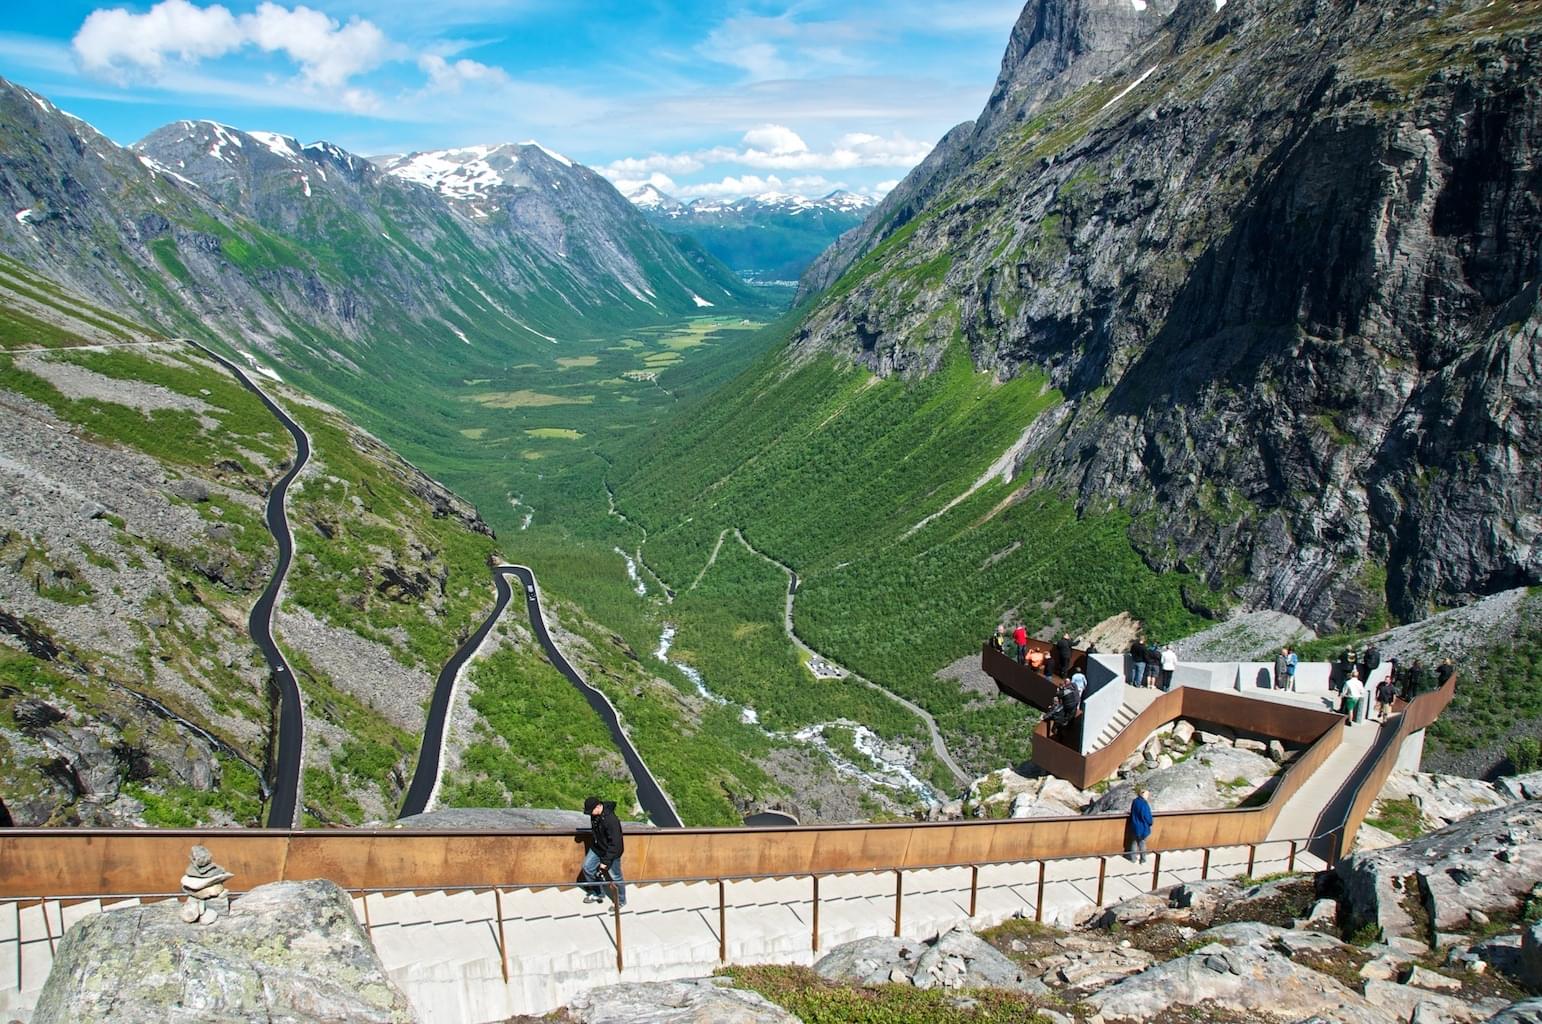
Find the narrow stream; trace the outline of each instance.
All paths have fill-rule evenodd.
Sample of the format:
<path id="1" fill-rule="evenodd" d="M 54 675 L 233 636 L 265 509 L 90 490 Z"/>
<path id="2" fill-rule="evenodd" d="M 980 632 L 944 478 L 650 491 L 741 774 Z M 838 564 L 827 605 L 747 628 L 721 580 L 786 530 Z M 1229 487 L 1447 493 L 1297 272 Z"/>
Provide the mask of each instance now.
<path id="1" fill-rule="evenodd" d="M 901 792 L 912 792 L 931 805 L 941 804 L 944 800 L 930 785 L 913 773 L 914 756 L 902 747 L 889 744 L 865 725 L 844 720 L 808 726 L 789 736 L 761 727 L 755 708 L 739 706 L 740 720 L 745 724 L 758 726 L 770 739 L 792 740 L 820 751 L 839 774 L 858 779 L 867 784 Z M 693 667 L 668 657 L 677 633 L 676 625 L 665 624 L 654 657 L 676 668 L 692 682 L 701 697 L 719 705 L 728 705 L 730 701 L 708 688 L 701 673 Z M 854 748 L 870 762 L 870 767 L 864 767 L 839 754 L 823 735 L 828 728 L 846 728 L 852 732 Z"/>
<path id="2" fill-rule="evenodd" d="M 625 563 L 628 576 L 633 585 L 634 592 L 639 596 L 647 596 L 647 587 L 640 575 L 637 562 L 634 557 L 618 547 L 613 547 L 613 551 L 622 557 Z"/>

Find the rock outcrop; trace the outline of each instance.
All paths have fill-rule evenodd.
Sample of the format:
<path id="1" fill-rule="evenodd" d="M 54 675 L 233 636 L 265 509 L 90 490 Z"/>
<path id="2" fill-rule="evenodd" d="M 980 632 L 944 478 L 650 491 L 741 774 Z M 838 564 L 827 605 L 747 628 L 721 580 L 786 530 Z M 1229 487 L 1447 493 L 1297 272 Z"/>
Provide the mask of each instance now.
<path id="1" fill-rule="evenodd" d="M 1075 88 L 1075 62 L 1063 66 L 1068 92 L 976 152 L 950 144 L 858 229 L 856 252 L 891 234 L 813 307 L 791 344 L 791 360 L 829 351 L 885 376 L 930 374 L 950 351 L 966 350 L 978 369 L 1004 376 L 1045 371 L 1066 402 L 1015 458 L 1025 494 L 1052 484 L 1088 511 L 1119 503 L 1133 520 L 1128 536 L 1153 569 L 1194 573 L 1204 584 L 1188 595 L 1194 609 L 1276 608 L 1320 630 L 1360 622 L 1385 605 L 1404 618 L 1542 578 L 1535 509 L 1542 505 L 1538 276 L 1542 219 L 1536 196 L 1542 8 L 1468 0 L 1405 11 L 1386 4 L 1322 5 L 1315 0 L 1203 3 L 1140 4 L 1159 20 L 1093 81 Z M 1044 73 L 1032 33 L 1014 35 L 1003 83 Z M 809 271 L 811 291 L 851 255 L 834 251 L 831 265 Z M 1075 13 L 1089 5 L 1028 4 L 1024 25 L 1041 9 Z"/>
<path id="2" fill-rule="evenodd" d="M 1482 813 L 1400 846 L 1351 855 L 1334 868 L 1342 886 L 1346 925 L 1351 931 L 1369 923 L 1388 936 L 1403 936 L 1431 942 L 1435 933 L 1451 931 L 1467 925 L 1474 911 L 1484 914 L 1514 913 L 1542 875 L 1542 803 L 1529 801 Z"/>
<path id="3" fill-rule="evenodd" d="M 598 988 L 576 999 L 567 1009 L 567 1019 L 577 1024 L 799 1024 L 799 1019 L 757 993 L 735 988 L 724 979 L 703 978 L 664 982 L 630 983 Z"/>
<path id="4" fill-rule="evenodd" d="M 370 941 L 355 918 L 348 895 L 329 881 L 275 883 L 257 887 L 232 903 L 230 913 L 207 925 L 184 924 L 174 901 L 104 912 L 79 921 L 64 936 L 32 1019 L 35 1024 L 76 1024 L 81 1021 L 111 1021 L 115 1024 L 189 1024 L 212 1021 L 235 1024 L 407 1024 L 417 1019 L 406 999 L 386 975 Z"/>
<path id="5" fill-rule="evenodd" d="M 816 972 L 828 979 L 869 985 L 890 982 L 906 982 L 922 989 L 938 988 L 951 989 L 996 988 L 1043 992 L 1045 987 L 1010 959 L 963 927 L 951 929 L 929 944 L 894 938 L 865 939 L 841 946 L 827 954 L 815 964 Z"/>

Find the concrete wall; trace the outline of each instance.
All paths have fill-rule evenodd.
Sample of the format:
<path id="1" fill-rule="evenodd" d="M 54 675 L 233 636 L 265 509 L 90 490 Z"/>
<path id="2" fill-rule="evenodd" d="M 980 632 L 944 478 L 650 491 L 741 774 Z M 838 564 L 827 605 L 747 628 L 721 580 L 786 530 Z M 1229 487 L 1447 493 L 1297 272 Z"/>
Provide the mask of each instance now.
<path id="1" fill-rule="evenodd" d="M 1088 689 L 1083 706 L 1083 721 L 1079 752 L 1085 754 L 1091 751 L 1093 742 L 1116 716 L 1126 699 L 1125 669 L 1127 658 L 1122 655 L 1095 654 L 1087 658 Z"/>

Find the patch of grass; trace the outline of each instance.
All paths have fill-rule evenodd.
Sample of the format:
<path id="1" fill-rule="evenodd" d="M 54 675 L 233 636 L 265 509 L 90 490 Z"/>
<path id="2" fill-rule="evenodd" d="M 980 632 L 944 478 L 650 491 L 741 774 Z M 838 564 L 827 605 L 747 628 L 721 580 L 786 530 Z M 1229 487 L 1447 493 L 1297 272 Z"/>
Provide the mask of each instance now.
<path id="1" fill-rule="evenodd" d="M 1422 814 L 1417 804 L 1411 799 L 1384 800 L 1378 802 L 1376 812 L 1366 818 L 1366 823 L 1389 833 L 1405 841 L 1417 838 L 1427 831 Z"/>
<path id="2" fill-rule="evenodd" d="M 543 428 L 531 428 L 524 431 L 527 435 L 535 438 L 577 440 L 581 439 L 585 436 L 578 431 L 570 428 L 541 427 Z"/>
<path id="3" fill-rule="evenodd" d="M 731 978 L 737 986 L 754 990 L 799 1018 L 805 1024 L 1048 1024 L 1050 1019 L 1037 1012 L 1038 1004 L 1034 998 L 1019 992 L 986 989 L 971 991 L 967 1000 L 960 1000 L 956 994 L 939 989 L 918 989 L 908 984 L 887 984 L 867 989 L 827 981 L 808 967 L 786 966 L 752 966 L 722 968 L 717 974 Z"/>
<path id="4" fill-rule="evenodd" d="M 487 392 L 469 396 L 468 400 L 488 408 L 503 409 L 536 408 L 555 406 L 590 404 L 594 401 L 594 395 L 558 395 L 523 389 L 507 392 Z"/>

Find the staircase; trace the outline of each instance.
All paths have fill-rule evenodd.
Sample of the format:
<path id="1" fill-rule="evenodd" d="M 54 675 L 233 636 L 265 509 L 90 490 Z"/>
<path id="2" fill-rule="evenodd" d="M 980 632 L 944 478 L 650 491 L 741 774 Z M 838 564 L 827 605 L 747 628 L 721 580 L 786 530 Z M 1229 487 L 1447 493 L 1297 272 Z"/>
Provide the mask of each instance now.
<path id="1" fill-rule="evenodd" d="M 1090 753 L 1106 746 L 1128 726 L 1143 711 L 1154 701 L 1161 692 L 1154 688 L 1136 687 L 1123 683 L 1118 683 L 1124 690 L 1124 701 L 1113 717 L 1085 748 L 1084 753 Z"/>

